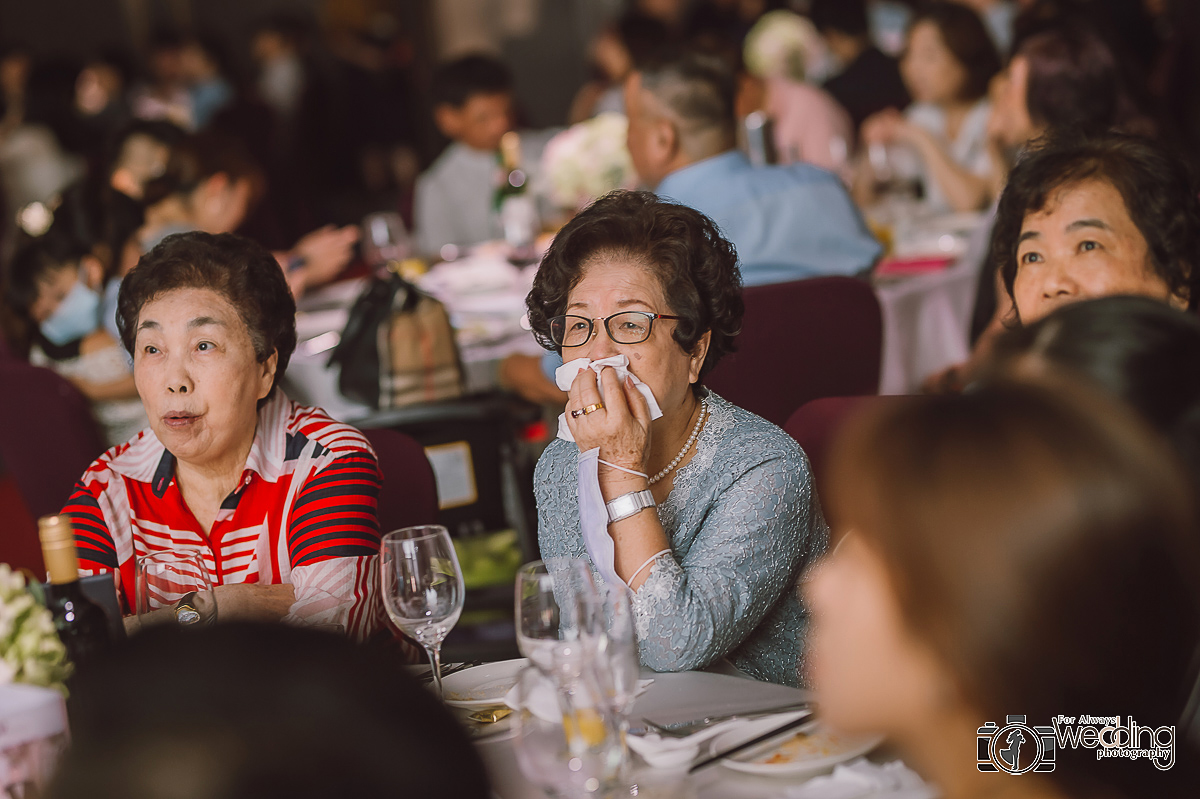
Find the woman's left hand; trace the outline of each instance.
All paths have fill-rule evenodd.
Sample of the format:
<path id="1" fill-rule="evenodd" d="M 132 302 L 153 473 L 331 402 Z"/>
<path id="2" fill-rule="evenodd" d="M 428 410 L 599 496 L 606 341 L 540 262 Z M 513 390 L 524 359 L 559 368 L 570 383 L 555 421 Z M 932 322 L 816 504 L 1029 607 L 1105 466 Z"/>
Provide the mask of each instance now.
<path id="1" fill-rule="evenodd" d="M 612 367 L 604 367 L 598 377 L 592 369 L 582 369 L 573 381 L 566 406 L 568 426 L 581 452 L 599 447 L 601 458 L 631 470 L 645 472 L 650 449 L 650 432 L 651 418 L 648 403 L 630 380 L 621 381 Z M 604 406 L 589 413 L 572 417 L 572 413 L 597 404 Z"/>

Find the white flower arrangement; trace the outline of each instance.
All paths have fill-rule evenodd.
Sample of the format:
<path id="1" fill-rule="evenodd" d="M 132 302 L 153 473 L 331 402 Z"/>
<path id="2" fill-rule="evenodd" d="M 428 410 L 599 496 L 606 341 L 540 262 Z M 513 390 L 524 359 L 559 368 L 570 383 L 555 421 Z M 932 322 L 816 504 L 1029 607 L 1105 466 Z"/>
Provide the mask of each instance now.
<path id="1" fill-rule="evenodd" d="M 45 606 L 39 603 L 27 589 L 25 579 L 21 573 L 12 571 L 7 564 L 0 564 L 0 684 L 19 683 L 53 688 L 66 695 L 65 680 L 70 676 L 72 669 L 64 646 L 55 629 L 51 613 Z"/>
<path id="2" fill-rule="evenodd" d="M 542 159 L 543 192 L 555 207 L 573 212 L 579 211 L 594 200 L 615 189 L 632 188 L 636 185 L 636 176 L 626 144 L 627 120 L 623 114 L 607 112 L 572 126 L 556 135 L 547 143 Z"/>

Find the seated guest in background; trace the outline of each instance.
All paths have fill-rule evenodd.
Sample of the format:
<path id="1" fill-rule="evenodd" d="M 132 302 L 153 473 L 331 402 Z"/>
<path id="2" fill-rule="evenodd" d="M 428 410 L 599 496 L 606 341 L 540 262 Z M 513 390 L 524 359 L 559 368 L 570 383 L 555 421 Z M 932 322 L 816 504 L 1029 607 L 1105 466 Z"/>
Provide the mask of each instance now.
<path id="1" fill-rule="evenodd" d="M 7 266 L 4 284 L 4 306 L 15 319 L 9 325 L 20 331 L 10 335 L 12 350 L 35 365 L 48 367 L 65 377 L 88 399 L 107 444 L 114 445 L 124 442 L 146 426 L 147 418 L 138 396 L 126 354 L 101 323 L 102 308 L 103 266 L 93 254 L 76 246 L 57 225 L 45 235 L 21 247 Z"/>
<path id="2" fill-rule="evenodd" d="M 414 199 L 415 231 L 418 249 L 425 255 L 438 256 L 444 246 L 466 247 L 503 236 L 495 201 L 495 194 L 500 176 L 499 150 L 501 139 L 514 125 L 512 77 L 504 64 L 489 56 L 471 55 L 443 65 L 435 72 L 432 88 L 435 124 L 451 142 L 435 162 L 417 180 Z M 522 140 L 522 169 L 536 168 L 538 153 L 528 138 Z"/>
<path id="3" fill-rule="evenodd" d="M 483 762 L 453 714 L 424 687 L 404 672 L 403 664 L 377 648 L 356 646 L 336 635 L 269 625 L 242 624 L 184 630 L 162 625 L 133 638 L 73 682 L 72 693 L 84 699 L 71 714 L 71 745 L 46 796 L 58 799 L 246 799 L 257 797 L 387 799 L 440 796 L 476 799 L 491 797 Z"/>
<path id="4" fill-rule="evenodd" d="M 183 130 L 170 122 L 162 121 L 138 121 L 130 123 L 120 131 L 111 146 L 111 151 L 105 168 L 111 187 L 136 200 L 141 201 L 147 183 L 160 176 L 166 171 L 171 152 L 186 136 Z"/>
<path id="5" fill-rule="evenodd" d="M 832 54 L 842 66 L 841 70 L 823 84 L 823 88 L 849 113 L 856 130 L 870 115 L 891 108 L 903 110 L 911 101 L 896 60 L 880 51 L 871 41 L 865 0 L 813 0 L 811 17 Z"/>
<path id="6" fill-rule="evenodd" d="M 636 65 L 651 57 L 667 44 L 670 35 L 666 26 L 661 20 L 632 10 L 624 14 L 614 23 L 599 33 L 591 44 L 590 59 L 595 76 L 576 93 L 568 115 L 569 124 L 576 124 L 601 113 L 609 112 L 624 113 L 623 84 Z"/>
<path id="7" fill-rule="evenodd" d="M 1058 136 L 1029 151 L 1015 166 L 1000 200 L 992 240 L 992 255 L 1013 304 L 1014 319 L 1030 324 L 1066 303 L 1115 294 L 1145 295 L 1179 308 L 1195 309 L 1200 293 L 1200 206 L 1195 185 L 1186 166 L 1150 140 L 1116 133 L 1097 136 Z"/>
<path id="8" fill-rule="evenodd" d="M 653 420 L 646 397 L 611 366 L 581 369 L 571 384 L 564 420 L 573 439 L 552 441 L 535 472 L 541 554 L 547 558 L 588 558 L 595 569 L 632 587 L 642 663 L 658 671 L 680 671 L 702 667 L 724 658 L 754 678 L 794 685 L 807 618 L 794 589 L 802 569 L 824 549 L 826 530 L 804 452 L 781 430 L 704 389 L 701 380 L 731 348 L 743 311 L 735 253 L 713 222 L 691 208 L 661 201 L 645 191 L 609 194 L 578 215 L 560 231 L 543 260 L 526 304 L 534 333 L 546 347 L 560 350 L 566 361 L 626 357 L 632 376 L 648 385 L 663 415 Z M 581 520 L 581 471 L 597 447 L 599 491 L 611 506 Z M 615 551 L 611 565 L 592 552 Z"/>
<path id="9" fill-rule="evenodd" d="M 938 211 L 982 210 L 992 198 L 987 177 L 991 164 L 988 151 L 987 127 L 990 112 L 987 97 L 989 81 L 1001 68 L 999 56 L 976 12 L 952 2 L 936 2 L 924 7 L 914 18 L 901 64 L 902 75 L 914 102 L 903 114 L 893 109 L 876 114 L 863 124 L 861 136 L 869 154 L 871 146 L 904 145 L 916 152 L 915 176 L 921 180 L 927 205 Z M 855 193 L 862 205 L 871 205 L 878 171 L 868 158 L 862 160 Z M 892 164 L 893 171 L 903 169 L 903 164 Z"/>
<path id="10" fill-rule="evenodd" d="M 744 284 L 759 285 L 825 275 L 854 275 L 870 268 L 882 250 L 868 230 L 840 180 L 835 175 L 807 164 L 754 167 L 736 147 L 735 78 L 719 59 L 687 52 L 638 69 L 626 83 L 626 108 L 629 119 L 628 147 L 640 179 L 662 197 L 688 205 L 711 218 L 736 249 Z"/>
<path id="11" fill-rule="evenodd" d="M 1009 0 L 957 0 L 955 1 L 974 10 L 984 23 L 999 53 L 1004 57 L 1010 52 L 1014 34 L 1014 23 L 1018 11 L 1017 4 Z"/>
<path id="12" fill-rule="evenodd" d="M 815 620 L 810 645 L 811 677 L 824 720 L 842 730 L 886 733 L 950 799 L 977 797 L 1194 797 L 1196 783 L 1183 718 L 1196 675 L 1195 653 L 1200 642 L 1200 569 L 1194 500 L 1185 477 L 1165 445 L 1128 410 L 1079 384 L 998 384 L 963 395 L 916 398 L 885 404 L 850 426 L 833 452 L 830 506 L 844 525 L 838 545 L 804 587 Z M 1095 706 L 1151 729 L 1173 727 L 1174 768 L 1163 773 L 1146 761 L 1100 760 L 1090 749 L 1059 748 L 1052 773 L 1027 773 L 1019 778 L 977 771 L 976 732 L 990 721 L 1004 728 L 1008 714 L 1020 711 L 1030 725 L 1048 725 L 1062 712 L 1076 717 Z M 1035 742 L 1025 740 L 1019 764 L 1034 763 Z M 996 739 L 992 756 L 1013 741 Z"/>
<path id="13" fill-rule="evenodd" d="M 222 620 L 255 619 L 343 625 L 352 636 L 365 637 L 378 623 L 378 525 L 375 512 L 381 479 L 374 452 L 358 430 L 333 421 L 320 409 L 298 406 L 276 389 L 296 344 L 294 301 L 275 259 L 262 247 L 241 237 L 193 232 L 168 237 L 142 259 L 120 286 L 119 323 L 124 348 L 133 356 L 133 376 L 151 425 L 131 440 L 104 453 L 84 472 L 63 512 L 74 520 L 82 572 L 118 572 L 124 601 L 132 608 L 135 558 L 160 550 L 200 550 L 214 580 Z"/>
<path id="14" fill-rule="evenodd" d="M 233 232 L 241 227 L 254 201 L 263 191 L 263 173 L 239 140 L 212 131 L 183 139 L 173 146 L 163 171 L 144 185 L 142 198 L 146 208 L 146 223 L 139 235 L 143 252 L 147 252 L 165 237 L 173 233 L 197 230 L 215 234 Z M 307 289 L 335 279 L 351 260 L 359 234 L 358 226 L 348 225 L 340 228 L 325 226 L 305 235 L 288 251 L 275 254 L 293 292 L 298 297 Z"/>
<path id="15" fill-rule="evenodd" d="M 1081 376 L 1132 406 L 1146 421 L 1175 445 L 1200 485 L 1200 321 L 1195 314 L 1174 309 L 1163 303 L 1146 297 L 1118 296 L 1076 303 L 1059 308 L 1037 322 L 1009 331 L 996 342 L 993 369 L 1020 376 L 1058 372 L 1064 368 Z"/>

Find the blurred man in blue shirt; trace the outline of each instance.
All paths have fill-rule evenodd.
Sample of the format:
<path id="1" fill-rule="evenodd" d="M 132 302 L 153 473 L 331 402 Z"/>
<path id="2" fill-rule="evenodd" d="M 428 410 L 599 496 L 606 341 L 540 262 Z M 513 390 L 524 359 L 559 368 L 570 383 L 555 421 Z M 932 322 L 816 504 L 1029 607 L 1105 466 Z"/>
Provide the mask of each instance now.
<path id="1" fill-rule="evenodd" d="M 744 284 L 751 286 L 829 275 L 855 275 L 871 268 L 882 249 L 869 232 L 839 177 L 808 164 L 754 166 L 736 147 L 735 78 L 719 59 L 697 54 L 682 54 L 658 64 L 642 66 L 626 82 L 625 99 L 629 120 L 628 146 L 640 179 L 661 196 L 695 208 L 712 218 L 737 248 Z"/>

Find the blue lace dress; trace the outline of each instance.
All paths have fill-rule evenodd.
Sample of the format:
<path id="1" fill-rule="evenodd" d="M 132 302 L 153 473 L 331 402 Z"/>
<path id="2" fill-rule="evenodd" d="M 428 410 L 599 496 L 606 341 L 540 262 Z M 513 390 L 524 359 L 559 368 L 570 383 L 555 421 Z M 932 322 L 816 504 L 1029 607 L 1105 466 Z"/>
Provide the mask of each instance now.
<path id="1" fill-rule="evenodd" d="M 792 438 L 777 427 L 709 392 L 709 417 L 698 438 L 694 458 L 676 472 L 673 489 L 657 511 L 673 551 L 659 556 L 633 599 L 642 664 L 658 671 L 682 671 L 703 667 L 723 657 L 756 679 L 796 686 L 809 622 L 796 590 L 801 571 L 825 550 L 828 532 L 814 488 L 807 458 Z M 535 472 L 541 554 L 545 558 L 587 558 L 577 506 L 577 445 L 557 439 L 543 453 Z"/>

